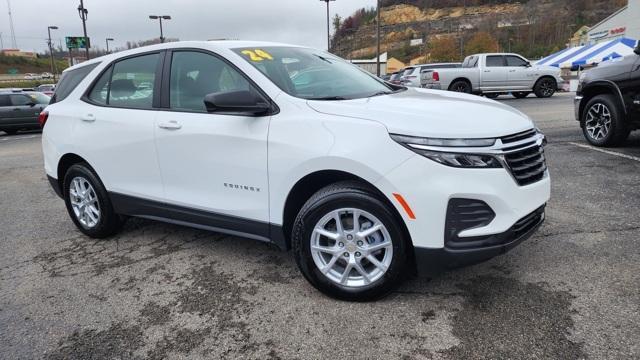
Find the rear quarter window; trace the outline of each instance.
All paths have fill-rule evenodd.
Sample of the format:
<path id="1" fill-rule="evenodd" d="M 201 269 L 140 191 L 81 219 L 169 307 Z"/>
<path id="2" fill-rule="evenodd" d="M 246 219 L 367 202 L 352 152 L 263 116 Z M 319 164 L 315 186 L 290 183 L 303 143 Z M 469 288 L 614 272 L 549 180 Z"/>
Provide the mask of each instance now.
<path id="1" fill-rule="evenodd" d="M 62 101 L 67 98 L 84 78 L 95 68 L 99 65 L 99 63 L 95 63 L 72 70 L 63 73 L 60 79 L 54 94 L 50 102 L 50 104 Z"/>

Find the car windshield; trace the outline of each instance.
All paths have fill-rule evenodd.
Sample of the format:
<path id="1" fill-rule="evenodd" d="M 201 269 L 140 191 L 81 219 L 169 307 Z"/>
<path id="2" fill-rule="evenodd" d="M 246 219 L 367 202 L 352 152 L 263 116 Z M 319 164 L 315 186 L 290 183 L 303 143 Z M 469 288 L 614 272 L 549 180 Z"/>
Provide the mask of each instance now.
<path id="1" fill-rule="evenodd" d="M 261 47 L 259 48 L 238 48 L 233 50 L 266 76 L 281 89 L 292 96 L 310 100 L 344 100 L 361 98 L 391 93 L 395 90 L 381 80 L 353 65 L 333 55 L 317 50 L 307 48 L 287 47 Z"/>

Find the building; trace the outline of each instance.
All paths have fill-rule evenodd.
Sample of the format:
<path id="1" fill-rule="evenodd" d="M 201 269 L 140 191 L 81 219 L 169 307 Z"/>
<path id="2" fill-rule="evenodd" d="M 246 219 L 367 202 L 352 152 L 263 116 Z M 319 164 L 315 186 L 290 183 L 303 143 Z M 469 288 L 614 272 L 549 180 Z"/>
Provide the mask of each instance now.
<path id="1" fill-rule="evenodd" d="M 377 74 L 377 60 L 375 57 L 372 59 L 356 59 L 350 60 L 350 62 L 369 72 L 373 74 Z M 380 54 L 380 75 L 384 75 L 387 74 L 387 52 Z"/>
<path id="2" fill-rule="evenodd" d="M 585 25 L 586 26 L 583 26 L 575 32 L 573 36 L 569 41 L 569 47 L 583 46 L 589 43 L 589 32 L 591 28 Z"/>
<path id="3" fill-rule="evenodd" d="M 591 27 L 588 33 L 588 38 L 589 44 L 593 44 L 616 39 L 623 38 L 640 39 L 640 0 L 628 0 L 628 4 L 597 24 Z"/>
<path id="4" fill-rule="evenodd" d="M 3 49 L 2 51 L 1 49 L 1 54 L 5 56 L 19 57 L 30 58 L 37 58 L 37 53 L 33 52 L 22 51 L 18 49 Z"/>

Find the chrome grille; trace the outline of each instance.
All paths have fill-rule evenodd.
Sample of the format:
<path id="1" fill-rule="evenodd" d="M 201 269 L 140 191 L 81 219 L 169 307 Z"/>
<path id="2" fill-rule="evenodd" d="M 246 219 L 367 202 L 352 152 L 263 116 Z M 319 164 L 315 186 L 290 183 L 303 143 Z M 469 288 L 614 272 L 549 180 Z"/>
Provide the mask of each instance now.
<path id="1" fill-rule="evenodd" d="M 524 186 L 534 183 L 543 179 L 547 168 L 545 159 L 543 146 L 536 141 L 536 134 L 535 130 L 530 130 L 525 132 L 512 135 L 501 138 L 502 143 L 507 146 L 503 148 L 504 154 L 504 159 L 513 177 L 520 186 Z M 510 143 L 517 143 L 517 145 L 509 146 Z"/>

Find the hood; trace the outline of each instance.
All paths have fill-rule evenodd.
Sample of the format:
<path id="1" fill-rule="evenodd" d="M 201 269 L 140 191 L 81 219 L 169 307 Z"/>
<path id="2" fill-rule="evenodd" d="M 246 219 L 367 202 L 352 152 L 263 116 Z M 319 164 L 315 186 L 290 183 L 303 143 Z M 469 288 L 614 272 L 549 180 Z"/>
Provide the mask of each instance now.
<path id="1" fill-rule="evenodd" d="M 385 125 L 390 133 L 425 137 L 444 138 L 480 138 L 505 136 L 531 129 L 534 125 L 528 117 L 512 107 L 478 96 L 446 91 L 408 88 L 410 89 L 393 94 L 361 99 L 338 101 L 308 101 L 309 106 L 320 113 L 357 118 L 380 122 Z"/>

